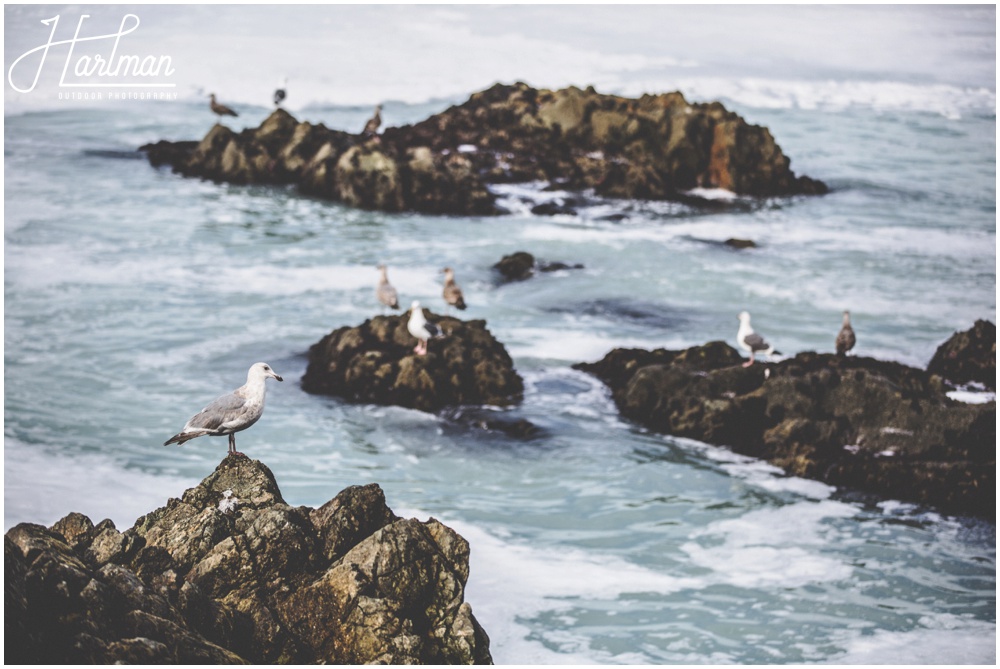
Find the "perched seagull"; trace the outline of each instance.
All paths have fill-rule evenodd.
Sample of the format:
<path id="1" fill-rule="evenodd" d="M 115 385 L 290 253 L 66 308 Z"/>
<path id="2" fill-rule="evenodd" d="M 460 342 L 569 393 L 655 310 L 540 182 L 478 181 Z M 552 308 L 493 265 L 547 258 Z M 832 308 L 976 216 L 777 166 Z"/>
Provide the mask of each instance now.
<path id="1" fill-rule="evenodd" d="M 454 272 L 452 268 L 446 266 L 442 271 L 445 275 L 445 281 L 442 295 L 449 306 L 454 306 L 460 310 L 465 310 L 467 306 L 461 289 L 456 283 L 454 279 Z"/>
<path id="2" fill-rule="evenodd" d="M 856 337 L 851 324 L 849 311 L 843 311 L 843 322 L 842 327 L 837 336 L 835 344 L 836 350 L 838 356 L 843 356 L 855 346 L 856 342 Z"/>
<path id="3" fill-rule="evenodd" d="M 227 106 L 221 104 L 216 101 L 216 97 L 213 92 L 210 96 L 210 107 L 212 112 L 218 116 L 220 121 L 222 116 L 230 116 L 237 117 L 238 115 L 236 112 Z"/>
<path id="4" fill-rule="evenodd" d="M 737 340 L 740 346 L 750 354 L 750 359 L 742 365 L 747 368 L 754 363 L 754 354 L 758 352 L 768 355 L 774 353 L 773 347 L 764 340 L 764 338 L 754 332 L 750 323 L 750 314 L 744 310 L 738 316 L 740 323 L 737 335 Z"/>
<path id="5" fill-rule="evenodd" d="M 377 268 L 380 272 L 380 279 L 376 291 L 376 295 L 379 302 L 386 307 L 393 309 L 398 309 L 399 307 L 397 290 L 389 283 L 387 276 L 387 268 L 384 264 L 380 264 Z"/>
<path id="6" fill-rule="evenodd" d="M 362 138 L 367 139 L 377 136 L 379 127 L 381 126 L 381 118 L 380 113 L 382 108 L 380 104 L 375 107 L 374 115 L 367 121 L 361 134 Z"/>
<path id="7" fill-rule="evenodd" d="M 273 101 L 276 107 L 280 107 L 281 103 L 286 99 L 287 95 L 286 91 L 287 87 L 287 78 L 284 78 L 280 86 L 274 91 L 273 97 Z"/>
<path id="8" fill-rule="evenodd" d="M 442 330 L 435 324 L 428 322 L 425 317 L 418 301 L 414 300 L 410 309 L 411 313 L 407 326 L 409 333 L 418 339 L 418 344 L 413 351 L 419 355 L 425 355 L 427 352 L 428 339 L 443 336 Z"/>
<path id="9" fill-rule="evenodd" d="M 266 378 L 273 378 L 280 382 L 282 378 L 273 371 L 267 363 L 257 362 L 249 368 L 246 384 L 230 393 L 218 398 L 189 420 L 180 432 L 164 442 L 165 446 L 174 443 L 183 444 L 187 441 L 204 435 L 215 436 L 229 435 L 229 455 L 243 455 L 235 450 L 235 433 L 251 426 L 258 421 L 263 412 L 266 388 L 265 383 Z"/>

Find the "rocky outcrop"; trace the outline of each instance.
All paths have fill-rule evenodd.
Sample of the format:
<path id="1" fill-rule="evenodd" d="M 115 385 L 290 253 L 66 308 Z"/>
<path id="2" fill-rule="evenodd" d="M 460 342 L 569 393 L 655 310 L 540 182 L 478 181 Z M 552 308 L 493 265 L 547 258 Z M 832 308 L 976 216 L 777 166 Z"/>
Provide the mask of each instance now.
<path id="1" fill-rule="evenodd" d="M 767 460 L 791 474 L 881 496 L 932 505 L 945 511 L 995 519 L 996 404 L 968 405 L 948 399 L 942 379 L 924 370 L 875 359 L 806 352 L 781 362 L 742 367 L 740 353 L 722 341 L 680 351 L 615 349 L 599 362 L 575 365 L 606 382 L 622 415 L 654 430 L 732 448 L 738 452 Z"/>
<path id="2" fill-rule="evenodd" d="M 723 188 L 742 195 L 762 197 L 825 193 L 824 183 L 792 173 L 789 161 L 766 128 L 752 125 L 718 103 L 690 104 L 678 93 L 625 98 L 572 87 L 555 91 L 534 89 L 521 82 L 510 86 L 498 84 L 418 124 L 386 129 L 382 136 L 371 139 L 299 121 L 279 108 L 258 128 L 236 132 L 218 124 L 199 142 L 160 142 L 141 147 L 153 165 L 168 165 L 181 174 L 232 183 L 297 183 L 303 192 L 363 208 L 443 214 L 489 215 L 498 212 L 487 184 L 545 180 L 573 190 L 593 189 L 600 196 L 618 198 L 671 199 L 687 201 L 686 191 L 696 188 Z M 540 214 L 576 213 L 572 203 L 538 205 Z"/>
<path id="3" fill-rule="evenodd" d="M 258 461 L 230 455 L 201 484 L 136 521 L 133 527 L 120 533 L 109 519 L 95 525 L 85 516 L 73 512 L 49 528 L 20 523 L 5 535 L 5 661 L 12 663 L 133 663 L 152 664 L 293 663 L 402 664 L 491 663 L 488 638 L 463 597 L 469 570 L 469 545 L 461 536 L 432 518 L 426 522 L 397 518 L 387 506 L 381 489 L 375 484 L 349 487 L 318 509 L 287 505 L 270 470 Z"/>
<path id="4" fill-rule="evenodd" d="M 529 278 L 536 272 L 551 272 L 568 269 L 583 269 L 582 264 L 575 264 L 571 265 L 558 261 L 551 262 L 547 261 L 539 261 L 529 252 L 519 251 L 505 256 L 493 266 L 505 282 L 521 281 Z"/>
<path id="5" fill-rule="evenodd" d="M 957 332 L 937 349 L 928 366 L 928 371 L 941 376 L 954 384 L 979 384 L 994 391 L 996 387 L 996 327 L 991 321 L 977 320 L 971 329 L 961 332 Z"/>
<path id="6" fill-rule="evenodd" d="M 465 320 L 437 315 L 424 308 L 425 317 L 443 330 L 446 336 L 430 340 L 427 355 L 416 355 L 413 350 L 417 341 L 407 330 L 408 314 L 374 317 L 355 327 L 345 326 L 330 333 L 310 348 L 307 370 L 302 379 L 302 388 L 310 393 L 334 395 L 355 402 L 394 405 L 430 411 L 461 405 L 509 405 L 519 402 L 523 395 L 524 385 L 503 345 L 492 336 L 483 320 Z"/>

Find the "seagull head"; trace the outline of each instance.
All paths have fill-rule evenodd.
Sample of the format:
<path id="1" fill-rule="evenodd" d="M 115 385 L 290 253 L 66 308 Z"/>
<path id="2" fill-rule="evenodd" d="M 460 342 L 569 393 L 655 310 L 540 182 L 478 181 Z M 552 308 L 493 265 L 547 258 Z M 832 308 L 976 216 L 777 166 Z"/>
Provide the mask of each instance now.
<path id="1" fill-rule="evenodd" d="M 420 309 L 420 304 L 418 300 L 414 300 L 411 305 L 411 311 L 416 311 Z"/>
<path id="2" fill-rule="evenodd" d="M 744 322 L 749 323 L 750 319 L 750 315 L 747 311 L 743 311 L 738 315 L 738 319 L 739 319 L 741 323 Z"/>
<path id="3" fill-rule="evenodd" d="M 283 378 L 273 371 L 271 367 L 266 363 L 262 362 L 258 362 L 251 366 L 248 377 L 255 377 L 263 379 L 269 378 L 273 378 L 282 383 Z"/>

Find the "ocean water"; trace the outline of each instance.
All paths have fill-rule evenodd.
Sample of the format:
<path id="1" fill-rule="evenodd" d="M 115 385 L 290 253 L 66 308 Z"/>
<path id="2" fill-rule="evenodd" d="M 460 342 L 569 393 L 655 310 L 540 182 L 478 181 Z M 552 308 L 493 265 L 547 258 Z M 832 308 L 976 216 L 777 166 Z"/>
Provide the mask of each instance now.
<path id="1" fill-rule="evenodd" d="M 785 356 L 804 350 L 831 351 L 843 308 L 852 310 L 860 354 L 924 366 L 942 341 L 980 318 L 996 321 L 996 166 L 995 7 L 436 7 L 95 6 L 83 30 L 115 30 L 127 11 L 143 20 L 121 47 L 130 53 L 171 54 L 175 71 L 165 99 L 104 99 L 60 99 L 65 46 L 53 47 L 32 92 L 4 87 L 4 524 L 52 523 L 73 510 L 122 528 L 210 474 L 225 452 L 225 439 L 198 439 L 181 448 L 160 445 L 209 400 L 242 384 L 249 364 L 264 359 L 286 380 L 269 384 L 266 415 L 238 438 L 239 449 L 269 465 L 289 503 L 319 506 L 348 485 L 378 482 L 396 514 L 441 519 L 471 541 L 472 561 L 467 596 L 501 664 L 823 664 L 996 663 L 995 524 L 832 488 L 711 445 L 653 434 L 619 418 L 604 386 L 570 367 L 621 346 L 679 348 L 734 337 L 742 309 Z M 692 101 L 714 100 L 770 129 L 797 171 L 828 182 L 828 196 L 755 201 L 712 192 L 725 208 L 594 199 L 574 216 L 535 217 L 532 205 L 565 195 L 531 183 L 495 189 L 510 214 L 486 219 L 359 211 L 300 195 L 290 188 L 211 184 L 154 169 L 133 150 L 149 140 L 201 138 L 209 129 L 208 90 L 241 111 L 232 128 L 256 126 L 270 113 L 269 94 L 287 76 L 290 110 L 299 118 L 357 132 L 378 101 L 387 125 L 418 121 L 497 81 L 587 86 L 625 95 L 680 90 Z M 473 427 L 461 418 L 307 395 L 299 387 L 308 347 L 336 327 L 357 324 L 379 312 L 373 293 L 381 261 L 402 296 L 442 311 L 440 268 L 453 266 L 470 306 L 464 317 L 481 318 L 508 349 L 527 385 L 523 404 L 501 412 L 539 425 L 542 435 L 526 441 Z M 82 10 L 72 7 L 6 6 L 5 68 L 50 34 L 40 20 L 60 15 L 58 40 L 70 37 Z M 585 267 L 500 286 L 490 266 L 516 250 Z M 736 252 L 721 243 L 731 237 L 754 239 L 759 248 Z"/>

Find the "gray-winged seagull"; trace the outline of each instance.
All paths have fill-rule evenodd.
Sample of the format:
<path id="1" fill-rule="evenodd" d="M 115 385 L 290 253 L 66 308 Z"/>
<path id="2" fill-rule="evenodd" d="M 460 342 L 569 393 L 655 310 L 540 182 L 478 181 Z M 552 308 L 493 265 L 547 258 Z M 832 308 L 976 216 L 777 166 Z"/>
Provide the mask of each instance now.
<path id="1" fill-rule="evenodd" d="M 461 288 L 457 284 L 454 279 L 454 271 L 449 267 L 445 267 L 442 271 L 445 275 L 445 281 L 442 295 L 449 306 L 454 306 L 460 310 L 466 310 L 466 305 Z"/>
<path id="2" fill-rule="evenodd" d="M 235 450 L 235 433 L 251 426 L 261 417 L 264 407 L 266 389 L 265 382 L 266 378 L 273 378 L 280 382 L 283 378 L 272 370 L 267 363 L 258 362 L 250 367 L 245 384 L 232 392 L 216 399 L 189 420 L 180 432 L 164 442 L 165 446 L 173 443 L 182 444 L 189 440 L 202 436 L 229 436 L 229 455 L 242 455 Z"/>
<path id="3" fill-rule="evenodd" d="M 212 112 L 220 117 L 220 121 L 222 116 L 232 116 L 237 117 L 238 115 L 234 110 L 227 106 L 217 102 L 215 94 L 211 92 L 210 97 L 210 107 Z"/>
<path id="4" fill-rule="evenodd" d="M 851 324 L 849 311 L 843 311 L 843 322 L 842 327 L 837 336 L 835 341 L 836 351 L 838 356 L 843 356 L 854 347 L 856 341 L 856 337 Z"/>
<path id="5" fill-rule="evenodd" d="M 739 345 L 750 354 L 750 358 L 743 366 L 748 367 L 754 363 L 754 355 L 759 352 L 768 355 L 774 353 L 773 346 L 766 342 L 763 337 L 755 333 L 750 324 L 750 315 L 747 311 L 743 311 L 738 316 L 740 323 L 737 335 L 737 340 Z"/>
<path id="6" fill-rule="evenodd" d="M 409 333 L 418 339 L 418 344 L 413 351 L 419 355 L 425 355 L 427 352 L 427 346 L 429 338 L 439 337 L 444 336 L 441 328 L 434 324 L 427 321 L 420 306 L 419 301 L 414 300 L 410 309 L 411 313 L 407 326 Z"/>
<path id="7" fill-rule="evenodd" d="M 380 264 L 377 268 L 380 272 L 380 278 L 377 286 L 376 293 L 378 301 L 386 307 L 393 309 L 398 309 L 399 307 L 397 290 L 389 283 L 387 276 L 387 268 L 384 264 Z"/>

